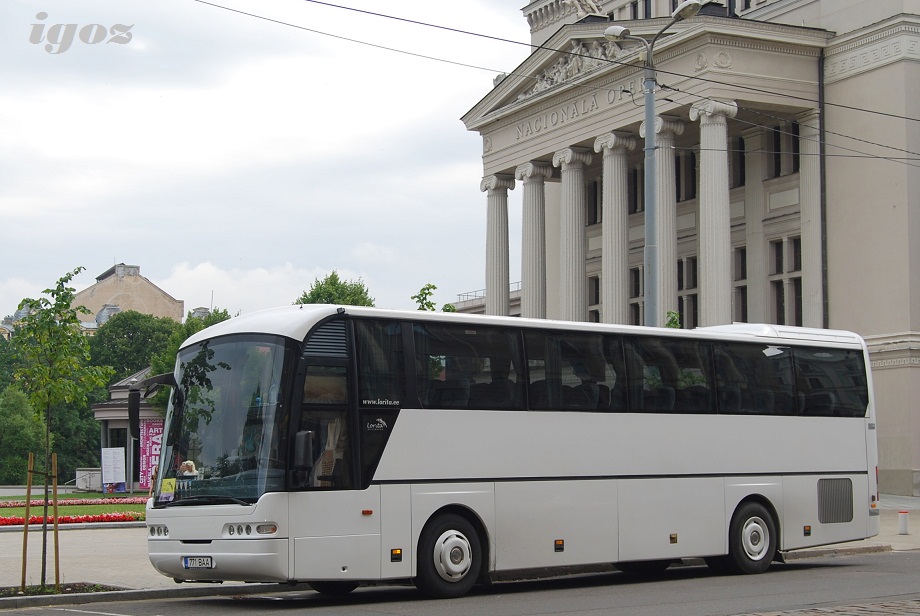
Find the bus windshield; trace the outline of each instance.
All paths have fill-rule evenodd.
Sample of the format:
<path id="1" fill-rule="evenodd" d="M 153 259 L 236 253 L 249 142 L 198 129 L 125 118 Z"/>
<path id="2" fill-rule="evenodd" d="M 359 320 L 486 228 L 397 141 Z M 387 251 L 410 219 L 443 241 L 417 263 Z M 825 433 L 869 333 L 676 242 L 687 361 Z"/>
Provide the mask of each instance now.
<path id="1" fill-rule="evenodd" d="M 293 349 L 282 337 L 241 335 L 204 341 L 180 351 L 176 371 L 176 386 L 168 406 L 164 428 L 165 441 L 154 496 L 154 506 L 187 505 L 234 502 L 247 504 L 255 502 L 265 492 L 282 490 L 284 486 L 284 456 L 288 406 L 282 386 L 291 368 Z"/>

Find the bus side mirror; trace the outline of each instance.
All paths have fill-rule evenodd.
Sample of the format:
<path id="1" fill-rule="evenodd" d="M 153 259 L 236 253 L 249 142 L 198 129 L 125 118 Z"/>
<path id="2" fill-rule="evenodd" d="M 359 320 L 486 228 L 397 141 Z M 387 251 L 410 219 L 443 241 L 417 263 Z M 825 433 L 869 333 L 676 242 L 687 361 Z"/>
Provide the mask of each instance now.
<path id="1" fill-rule="evenodd" d="M 128 395 L 128 411 L 129 433 L 132 438 L 137 439 L 140 437 L 139 421 L 140 399 L 140 391 L 137 389 L 130 389 Z"/>
<path id="2" fill-rule="evenodd" d="M 141 394 L 141 390 L 144 390 L 143 398 L 146 398 L 156 391 L 159 386 L 164 385 L 171 387 L 177 386 L 173 373 L 164 373 L 139 381 L 133 381 L 129 389 L 128 398 L 128 411 L 129 433 L 132 438 L 137 439 L 140 437 L 139 418 Z"/>
<path id="3" fill-rule="evenodd" d="M 294 445 L 294 468 L 298 470 L 308 470 L 312 468 L 314 459 L 313 452 L 313 431 L 299 431 L 295 434 Z"/>

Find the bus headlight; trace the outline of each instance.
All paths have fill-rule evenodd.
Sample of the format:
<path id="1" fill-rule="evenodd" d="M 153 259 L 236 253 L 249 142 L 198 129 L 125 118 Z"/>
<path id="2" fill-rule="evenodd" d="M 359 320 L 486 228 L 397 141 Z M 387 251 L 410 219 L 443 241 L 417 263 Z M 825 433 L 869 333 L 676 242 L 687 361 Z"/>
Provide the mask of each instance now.
<path id="1" fill-rule="evenodd" d="M 252 535 L 254 529 L 252 524 L 231 523 L 224 527 L 224 535 L 232 537 L 247 537 Z M 268 534 L 275 532 L 277 529 L 277 525 L 273 524 L 262 524 L 257 526 L 255 530 L 257 534 Z M 270 526 L 273 530 L 268 533 L 258 530 L 264 526 Z"/>
<path id="2" fill-rule="evenodd" d="M 169 534 L 168 526 L 164 525 L 150 525 L 149 528 L 149 538 L 167 538 Z"/>

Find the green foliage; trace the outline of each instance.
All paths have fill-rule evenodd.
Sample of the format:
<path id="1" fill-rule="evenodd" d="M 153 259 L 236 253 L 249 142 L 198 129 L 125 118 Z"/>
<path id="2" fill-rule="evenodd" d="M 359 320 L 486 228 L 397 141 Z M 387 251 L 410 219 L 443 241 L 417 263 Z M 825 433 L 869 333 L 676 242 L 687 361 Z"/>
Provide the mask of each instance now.
<path id="1" fill-rule="evenodd" d="M 421 288 L 417 294 L 410 297 L 417 303 L 419 311 L 436 311 L 436 305 L 431 299 L 437 287 L 431 283 L 427 283 Z M 444 312 L 457 312 L 456 307 L 449 303 L 443 305 L 441 311 Z"/>
<path id="2" fill-rule="evenodd" d="M 84 307 L 73 308 L 74 289 L 66 285 L 84 268 L 80 267 L 60 278 L 55 287 L 44 291 L 50 298 L 24 299 L 18 308 L 28 310 L 13 341 L 21 362 L 15 371 L 15 380 L 28 396 L 31 406 L 45 417 L 46 431 L 50 435 L 54 410 L 66 405 L 86 406 L 87 396 L 92 390 L 105 385 L 112 373 L 112 368 L 89 365 L 90 357 L 88 340 L 81 332 L 77 313 L 89 313 Z M 50 448 L 50 443 L 46 440 L 46 447 Z"/>
<path id="3" fill-rule="evenodd" d="M 165 345 L 152 358 L 150 362 L 152 375 L 155 375 L 174 372 L 178 351 L 182 344 L 191 336 L 206 328 L 231 318 L 229 312 L 224 309 L 215 308 L 204 318 L 193 317 L 190 311 L 185 321 L 171 333 Z M 149 400 L 152 406 L 161 412 L 165 412 L 169 394 L 168 388 L 162 388 L 159 392 Z"/>
<path id="4" fill-rule="evenodd" d="M 356 281 L 341 280 L 336 270 L 321 281 L 317 279 L 308 291 L 304 292 L 293 304 L 333 304 L 374 307 L 374 302 L 363 282 L 360 278 Z"/>
<path id="5" fill-rule="evenodd" d="M 13 375 L 17 361 L 15 350 L 13 343 L 0 336 L 0 392 L 13 383 Z"/>
<path id="6" fill-rule="evenodd" d="M 167 317 L 156 317 L 133 311 L 125 311 L 114 315 L 100 327 L 94 336 L 89 339 L 91 358 L 94 366 L 111 366 L 114 370 L 113 381 L 118 381 L 149 366 L 154 355 L 166 348 L 171 335 L 181 329 L 182 325 Z"/>
<path id="7" fill-rule="evenodd" d="M 43 426 L 40 417 L 34 413 L 26 395 L 14 387 L 7 387 L 0 394 L 0 447 L 0 484 L 13 485 L 25 484 L 28 467 L 28 453 L 41 451 L 42 446 Z"/>
<path id="8" fill-rule="evenodd" d="M 25 298 L 18 307 L 27 312 L 13 341 L 21 362 L 14 372 L 17 383 L 26 394 L 33 409 L 42 414 L 44 419 L 44 464 L 36 464 L 37 469 L 44 471 L 45 513 L 46 517 L 51 459 L 52 431 L 59 435 L 54 441 L 82 448 L 84 430 L 75 430 L 93 421 L 87 398 L 90 392 L 105 385 L 114 372 L 111 368 L 90 365 L 89 343 L 81 331 L 77 313 L 89 314 L 85 307 L 73 307 L 75 289 L 67 285 L 84 268 L 80 267 L 60 277 L 55 287 L 44 291 L 47 296 L 36 299 Z M 45 585 L 46 555 L 43 549 L 41 585 Z M 43 528 L 43 547 L 47 543 L 46 528 Z"/>
<path id="9" fill-rule="evenodd" d="M 670 328 L 680 329 L 681 327 L 680 318 L 678 313 L 674 311 L 667 311 L 665 327 Z"/>
<path id="10" fill-rule="evenodd" d="M 21 362 L 15 372 L 16 381 L 28 395 L 33 408 L 45 413 L 49 425 L 52 410 L 57 406 L 68 403 L 85 403 L 86 395 L 95 388 L 106 384 L 113 370 L 89 365 L 90 357 L 88 339 L 81 333 L 78 313 L 89 314 L 84 307 L 73 308 L 74 289 L 66 285 L 84 268 L 80 267 L 60 278 L 55 287 L 44 291 L 51 298 L 25 299 L 19 305 L 20 310 L 28 310 L 28 315 L 22 319 L 21 327 L 13 340 Z"/>

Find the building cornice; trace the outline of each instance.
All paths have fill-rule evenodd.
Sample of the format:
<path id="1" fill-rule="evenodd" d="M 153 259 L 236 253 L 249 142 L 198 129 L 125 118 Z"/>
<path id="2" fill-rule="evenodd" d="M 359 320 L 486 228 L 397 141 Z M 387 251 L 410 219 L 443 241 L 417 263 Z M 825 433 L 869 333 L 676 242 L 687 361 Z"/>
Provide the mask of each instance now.
<path id="1" fill-rule="evenodd" d="M 825 52 L 825 82 L 830 84 L 904 60 L 920 60 L 920 16 L 903 14 L 834 39 Z"/>
<path id="2" fill-rule="evenodd" d="M 920 332 L 900 332 L 895 333 L 864 337 L 870 353 L 871 368 L 875 370 L 909 367 L 920 367 Z"/>

